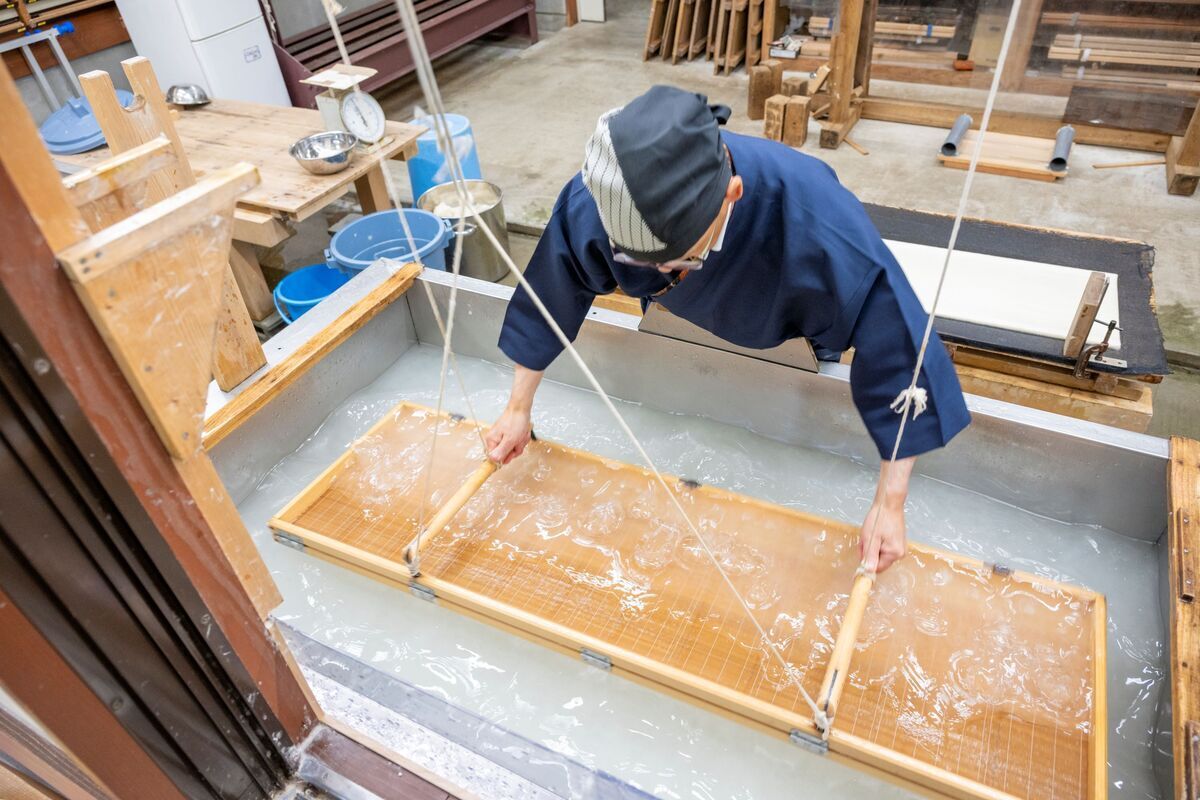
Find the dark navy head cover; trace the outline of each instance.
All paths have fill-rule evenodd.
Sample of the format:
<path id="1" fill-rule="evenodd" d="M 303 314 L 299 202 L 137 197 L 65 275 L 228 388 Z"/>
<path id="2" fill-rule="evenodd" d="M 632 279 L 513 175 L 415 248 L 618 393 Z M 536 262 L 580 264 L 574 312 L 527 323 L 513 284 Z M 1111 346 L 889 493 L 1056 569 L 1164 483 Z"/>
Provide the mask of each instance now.
<path id="1" fill-rule="evenodd" d="M 661 263 L 678 259 L 697 243 L 718 215 L 732 172 L 718 128 L 730 118 L 729 107 L 708 104 L 706 96 L 659 84 L 621 108 L 603 114 L 586 148 L 582 177 L 597 206 L 606 232 L 620 251 L 640 260 Z"/>

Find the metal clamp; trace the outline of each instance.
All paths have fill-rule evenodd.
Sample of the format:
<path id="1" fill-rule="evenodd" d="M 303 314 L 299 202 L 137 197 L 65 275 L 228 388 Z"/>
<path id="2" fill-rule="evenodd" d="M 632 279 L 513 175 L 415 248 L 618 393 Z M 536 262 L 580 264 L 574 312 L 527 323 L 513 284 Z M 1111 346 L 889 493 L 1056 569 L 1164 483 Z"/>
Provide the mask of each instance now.
<path id="1" fill-rule="evenodd" d="M 826 755 L 829 750 L 829 745 L 827 741 L 818 735 L 813 735 L 799 729 L 792 729 L 789 734 L 790 741 L 808 751 L 817 755 Z"/>
<path id="2" fill-rule="evenodd" d="M 1107 329 L 1103 339 L 1100 343 L 1084 347 L 1080 352 L 1075 364 L 1074 377 L 1083 378 L 1089 365 L 1098 365 L 1117 368 L 1123 368 L 1127 367 L 1127 362 L 1121 359 L 1117 359 L 1104 356 L 1110 346 L 1110 339 L 1113 332 L 1118 329 L 1116 320 L 1112 320 L 1106 323 Z"/>
<path id="3" fill-rule="evenodd" d="M 429 602 L 436 602 L 437 597 L 436 592 L 431 588 L 414 582 L 409 584 L 411 594 L 419 599 Z"/>
<path id="4" fill-rule="evenodd" d="M 608 656 L 586 648 L 581 648 L 580 654 L 583 661 L 591 665 L 610 672 L 612 668 L 612 661 Z"/>
<path id="5" fill-rule="evenodd" d="M 301 552 L 305 550 L 305 543 L 298 537 L 293 534 L 281 531 L 275 531 L 275 538 L 281 544 Z"/>

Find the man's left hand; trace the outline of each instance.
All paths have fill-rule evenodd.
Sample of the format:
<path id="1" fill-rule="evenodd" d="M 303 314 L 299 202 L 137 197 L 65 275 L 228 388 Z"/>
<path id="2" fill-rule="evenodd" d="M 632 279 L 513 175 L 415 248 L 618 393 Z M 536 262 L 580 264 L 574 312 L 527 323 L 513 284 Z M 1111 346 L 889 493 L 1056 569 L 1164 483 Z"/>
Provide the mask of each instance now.
<path id="1" fill-rule="evenodd" d="M 886 570 L 894 563 L 904 557 L 906 550 L 906 533 L 903 503 L 895 504 L 885 500 L 876 499 L 869 511 L 863 524 L 860 534 L 860 558 L 865 568 L 870 572 L 878 573 Z"/>

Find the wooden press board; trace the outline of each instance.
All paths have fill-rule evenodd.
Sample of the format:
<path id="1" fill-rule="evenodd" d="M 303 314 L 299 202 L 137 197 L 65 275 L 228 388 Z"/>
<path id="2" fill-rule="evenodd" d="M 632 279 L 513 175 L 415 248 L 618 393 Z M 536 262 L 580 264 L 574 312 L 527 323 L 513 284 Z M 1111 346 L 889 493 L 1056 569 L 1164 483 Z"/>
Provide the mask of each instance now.
<path id="1" fill-rule="evenodd" d="M 952 256 L 938 310 L 938 317 L 1059 339 L 1065 338 L 1073 323 L 1079 301 L 1091 272 L 1087 270 L 1040 262 L 956 250 Z M 931 308 L 945 258 L 946 248 L 885 239 L 927 312 Z M 1096 318 L 1100 321 L 1119 320 L 1118 278 L 1115 274 L 1108 273 L 1109 286 Z M 1087 342 L 1092 343 L 1103 340 L 1105 327 L 1098 324 L 1092 330 Z M 1109 341 L 1113 350 L 1120 349 L 1120 331 L 1114 331 Z"/>
<path id="2" fill-rule="evenodd" d="M 611 658 L 614 671 L 778 734 L 815 733 L 806 704 L 764 650 L 754 627 L 651 475 L 639 468 L 539 440 L 522 457 L 497 472 L 423 552 L 421 577 L 411 582 L 436 592 L 440 603 L 559 649 L 590 650 Z M 942 795 L 967 798 L 1100 798 L 1105 796 L 1105 609 L 1103 596 L 1018 573 L 1002 574 L 975 560 L 912 544 L 909 557 L 879 577 L 867 611 L 829 744 L 832 756 Z M 401 403 L 269 523 L 278 531 L 304 543 L 308 552 L 389 583 L 411 583 L 400 554 L 414 535 L 418 514 L 426 521 L 480 463 L 482 449 L 473 425 L 442 418 L 431 480 L 425 480 L 436 415 L 430 409 Z M 857 528 L 716 489 L 669 479 L 712 550 L 811 695 L 819 689 L 857 564 Z M 435 489 L 422 514 L 420 497 L 426 484 Z"/>

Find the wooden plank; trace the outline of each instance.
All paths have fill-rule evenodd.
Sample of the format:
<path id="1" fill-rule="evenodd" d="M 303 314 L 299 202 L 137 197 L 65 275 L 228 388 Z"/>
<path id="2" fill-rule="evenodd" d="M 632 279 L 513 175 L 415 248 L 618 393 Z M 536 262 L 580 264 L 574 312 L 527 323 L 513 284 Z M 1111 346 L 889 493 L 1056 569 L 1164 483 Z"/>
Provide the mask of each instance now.
<path id="1" fill-rule="evenodd" d="M 643 61 L 647 60 L 658 51 L 661 46 L 666 12 L 666 0 L 652 0 L 649 18 L 643 51 Z"/>
<path id="2" fill-rule="evenodd" d="M 715 0 L 697 0 L 687 55 L 689 61 L 704 52 L 706 44 L 711 17 L 711 11 Z"/>
<path id="3" fill-rule="evenodd" d="M 646 470 L 538 440 L 524 457 L 497 473 L 424 555 L 424 575 L 411 583 L 434 590 L 438 601 L 577 653 L 581 647 L 605 655 L 617 669 L 774 731 L 816 733 L 806 707 L 757 642 L 753 629 L 725 619 L 745 613 L 709 570 L 702 549 L 681 531 L 663 533 L 667 502 Z M 1106 726 L 1102 704 L 1092 708 L 1092 674 L 1103 666 L 1097 654 L 1105 647 L 1102 596 L 914 544 L 911 556 L 880 577 L 883 596 L 902 586 L 914 608 L 888 617 L 889 636 L 867 635 L 853 654 L 859 679 L 849 681 L 829 742 L 831 752 L 951 797 L 1012 798 L 989 781 L 1036 782 L 1022 797 L 1103 797 L 1104 785 L 1089 734 Z M 470 422 L 444 423 L 431 478 L 424 471 L 392 476 L 380 497 L 360 494 L 386 453 L 425 445 L 436 419 L 429 410 L 403 404 L 385 415 L 388 421 L 338 459 L 336 476 L 302 514 L 279 514 L 270 526 L 304 543 L 307 550 L 400 586 L 411 584 L 399 557 L 405 531 L 411 533 L 425 486 L 459 485 L 477 464 L 477 438 Z M 917 629 L 931 614 L 950 623 L 946 640 L 982 659 L 972 676 L 1000 666 L 1017 646 L 1057 653 L 1063 674 L 1087 681 L 1089 689 L 1018 705 L 1030 713 L 1007 713 L 1018 701 L 993 696 L 958 737 L 1017 736 L 1023 745 L 1009 749 L 1008 761 L 965 759 L 955 768 L 955 747 L 938 756 L 910 749 L 912 734 L 879 723 L 912 707 L 871 693 L 871 687 L 905 679 L 893 660 L 878 661 L 876 647 L 913 648 Z M 837 620 L 846 609 L 845 589 L 853 579 L 858 528 L 779 508 L 752 498 L 669 479 L 698 518 L 718 520 L 715 535 L 738 552 L 737 560 L 772 564 L 767 572 L 738 573 L 743 587 L 756 585 L 754 575 L 787 574 L 777 602 L 795 614 L 812 605 Z M 824 672 L 824 648 L 807 654 L 818 633 L 807 626 L 787 629 L 781 650 L 807 686 Z M 944 680 L 955 660 L 952 648 L 943 654 L 922 653 L 922 683 L 908 689 L 919 693 Z M 598 580 L 615 553 L 637 587 L 620 588 Z M 987 635 L 989 622 L 1004 626 L 1007 638 L 993 654 L 963 639 Z M 602 537 L 604 557 L 597 562 L 595 539 L 554 534 L 564 525 L 586 537 Z M 847 709 L 872 705 L 864 730 Z M 815 542 L 845 544 L 824 549 L 818 559 L 804 553 Z M 624 610 L 617 607 L 630 592 L 646 600 Z M 605 495 L 595 494 L 596 470 L 604 474 Z M 1029 753 L 1060 753 L 1053 765 Z M 919 590 L 930 580 L 944 581 L 935 592 Z M 722 659 L 686 657 L 693 652 L 721 654 Z M 864 618 L 880 613 L 878 593 Z M 702 631 L 730 632 L 718 642 Z M 1008 682 L 987 687 L 1004 694 Z M 614 508 L 594 518 L 595 508 Z M 890 675 L 877 674 L 881 662 Z"/>
<path id="4" fill-rule="evenodd" d="M 79 291 L 80 296 L 167 449 L 180 460 L 199 452 L 207 388 L 212 373 L 214 336 L 232 231 L 232 212 L 237 197 L 258 180 L 256 171 L 247 164 L 228 168 L 60 252 L 59 259 Z"/>
<path id="5" fill-rule="evenodd" d="M 1053 383 L 957 363 L 955 366 L 963 392 L 1087 421 L 1137 432 L 1146 432 L 1152 420 L 1153 412 L 1152 388 L 1145 384 L 1130 384 L 1127 388 L 1138 395 L 1136 399 L 1063 386 Z"/>
<path id="6" fill-rule="evenodd" d="M 46 239 L 51 249 L 57 251 L 75 243 L 87 236 L 89 229 L 83 217 L 62 188 L 59 175 L 48 157 L 36 125 L 26 109 L 23 99 L 6 67 L 0 64 L 0 107 L 7 110 L 0 118 L 0 163 L 10 175 L 17 190 Z"/>
<path id="7" fill-rule="evenodd" d="M 1100 306 L 1108 287 L 1108 280 L 1106 274 L 1099 272 L 1092 272 L 1082 294 L 1071 325 L 1064 338 L 1063 355 L 1072 358 L 1078 357 L 1091 333 Z"/>
<path id="8" fill-rule="evenodd" d="M 273 247 L 286 241 L 294 235 L 294 230 L 276 214 L 248 209 L 239 206 L 235 211 L 234 222 L 234 240 L 266 247 Z"/>
<path id="9" fill-rule="evenodd" d="M 225 268 L 221 283 L 220 309 L 216 323 L 212 369 L 213 377 L 221 391 L 230 392 L 266 364 L 265 354 L 259 342 L 257 331 L 247 312 L 247 303 L 230 268 Z M 231 253 L 235 252 L 238 243 L 234 241 L 234 249 Z"/>
<path id="10" fill-rule="evenodd" d="M 263 274 L 254 246 L 243 242 L 234 241 L 229 254 L 229 261 L 232 276 L 235 280 L 238 291 L 244 301 L 244 306 L 249 312 L 249 318 L 258 321 L 265 320 L 275 313 L 274 301 Z"/>
<path id="11" fill-rule="evenodd" d="M 390 304 L 407 291 L 421 270 L 420 265 L 406 264 L 283 361 L 273 366 L 206 420 L 204 427 L 204 444 L 207 449 L 213 447 L 266 406 L 269 402 L 306 373 L 325 356 Z"/>
<path id="12" fill-rule="evenodd" d="M 1079 390 L 1083 392 L 1107 394 L 1131 400 L 1142 400 L 1145 381 L 1105 374 L 1105 380 L 1094 376 L 1074 377 L 1072 366 L 1050 363 L 1013 355 L 982 350 L 955 343 L 947 344 L 948 353 L 956 365 L 971 366 L 1008 376 L 1009 375 Z M 1110 383 L 1109 378 L 1115 379 Z"/>
<path id="13" fill-rule="evenodd" d="M 160 136 L 112 158 L 94 167 L 82 170 L 64 178 L 62 182 L 73 204 L 80 209 L 117 194 L 119 203 L 127 212 L 111 220 L 106 216 L 90 226 L 93 230 L 98 230 L 141 209 L 136 198 L 125 195 L 132 189 L 141 188 L 141 201 L 145 202 L 144 184 L 156 173 L 172 165 L 176 157 L 173 147 L 166 137 Z"/>
<path id="14" fill-rule="evenodd" d="M 619 291 L 605 295 L 598 295 L 593 301 L 593 306 L 638 316 L 642 316 L 641 299 L 630 297 Z"/>
<path id="15" fill-rule="evenodd" d="M 1195 602 L 1195 578 L 1200 547 L 1200 442 L 1182 437 L 1171 437 L 1170 444 L 1168 520 L 1169 578 L 1171 592 L 1170 615 L 1171 694 L 1175 788 L 1174 797 L 1195 800 L 1199 775 L 1192 768 L 1195 756 L 1194 729 L 1188 727 L 1200 721 L 1200 605 Z"/>
<path id="16" fill-rule="evenodd" d="M 672 55 L 676 28 L 679 12 L 679 6 L 680 0 L 667 0 L 660 51 L 661 58 L 667 60 Z"/>
<path id="17" fill-rule="evenodd" d="M 713 0 L 716 7 L 717 23 L 712 46 L 710 50 L 714 64 L 714 74 L 719 74 L 723 60 L 729 22 L 733 0 Z"/>
<path id="18" fill-rule="evenodd" d="M 745 46 L 749 0 L 732 0 L 724 54 L 723 70 L 724 74 L 728 74 L 743 62 L 746 51 Z"/>
<path id="19" fill-rule="evenodd" d="M 1054 146 L 1054 140 L 989 131 L 982 139 L 982 150 L 977 163 L 977 171 L 1046 182 L 1052 182 L 1067 177 L 1067 171 L 1056 172 L 1048 169 Z M 976 149 L 981 145 L 978 131 L 968 131 L 962 138 L 956 155 L 950 156 L 939 152 L 937 158 L 943 165 L 964 170 L 968 168 Z"/>
<path id="20" fill-rule="evenodd" d="M 791 147 L 802 147 L 806 142 L 809 124 L 809 97 L 793 96 L 787 99 L 784 112 L 784 120 L 781 141 Z"/>
<path id="21" fill-rule="evenodd" d="M 868 96 L 861 101 L 864 118 L 904 123 L 949 128 L 961 113 L 971 114 L 977 126 L 983 112 L 981 108 Z M 1076 143 L 1161 153 L 1166 151 L 1169 137 L 1159 134 L 1081 125 L 1076 127 Z M 1056 118 L 1027 114 L 994 110 L 991 120 L 990 131 L 1053 139 L 1062 122 Z"/>
<path id="22" fill-rule="evenodd" d="M 773 141 L 781 141 L 784 129 L 786 109 L 789 98 L 781 94 L 776 94 L 766 100 L 764 110 L 764 137 Z"/>
<path id="23" fill-rule="evenodd" d="M 690 43 L 690 39 L 696 11 L 696 0 L 680 0 L 678 15 L 671 55 L 671 63 L 676 65 L 681 55 L 686 56 Z"/>
<path id="24" fill-rule="evenodd" d="M 1128 130 L 1146 131 L 1169 135 L 1183 135 L 1198 104 L 1195 95 L 1183 93 L 1132 92 L 1127 89 L 1115 89 L 1098 86 L 1079 85 L 1071 92 L 1063 117 L 1063 123 L 1099 125 Z"/>

